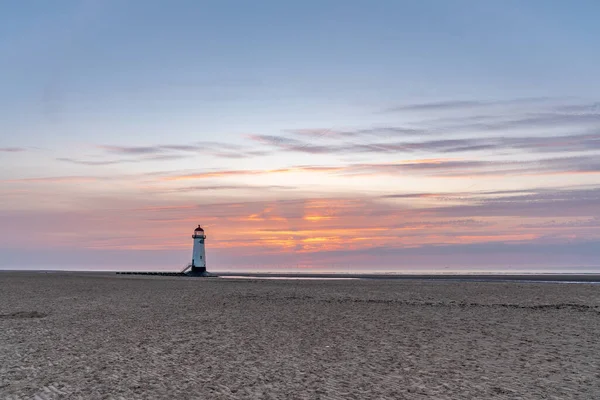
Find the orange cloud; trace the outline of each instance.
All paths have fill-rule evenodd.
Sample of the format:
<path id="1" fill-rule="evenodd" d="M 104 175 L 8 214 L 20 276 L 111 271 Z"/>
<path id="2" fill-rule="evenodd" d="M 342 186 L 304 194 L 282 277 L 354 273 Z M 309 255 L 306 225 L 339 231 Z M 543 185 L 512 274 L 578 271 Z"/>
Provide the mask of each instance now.
<path id="1" fill-rule="evenodd" d="M 329 220 L 333 219 L 333 217 L 332 216 L 320 215 L 307 215 L 302 218 L 305 220 L 313 222 L 317 222 Z"/>
<path id="2" fill-rule="evenodd" d="M 345 169 L 342 167 L 306 166 L 300 166 L 298 167 L 282 168 L 276 169 L 254 170 L 229 170 L 180 175 L 167 176 L 160 179 L 164 181 L 173 181 L 188 180 L 201 179 L 236 176 L 248 176 L 274 174 L 293 173 L 314 172 L 335 172 Z"/>

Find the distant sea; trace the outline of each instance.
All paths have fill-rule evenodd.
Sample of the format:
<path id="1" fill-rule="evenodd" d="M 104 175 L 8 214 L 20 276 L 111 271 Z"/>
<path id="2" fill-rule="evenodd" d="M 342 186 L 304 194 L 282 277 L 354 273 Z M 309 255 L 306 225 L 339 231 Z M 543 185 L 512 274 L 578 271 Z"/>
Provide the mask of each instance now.
<path id="1" fill-rule="evenodd" d="M 457 274 L 461 275 L 510 274 L 600 274 L 600 265 L 592 266 L 509 266 L 500 268 L 495 266 L 461 267 L 413 267 L 403 266 L 382 268 L 336 267 L 325 266 L 321 267 L 269 266 L 262 267 L 252 266 L 229 266 L 209 265 L 208 270 L 215 273 L 263 274 L 268 273 L 291 274 L 307 274 L 311 275 L 320 274 L 353 275 L 367 274 L 372 275 L 440 275 Z M 108 272 L 128 271 L 135 272 L 180 272 L 184 266 L 171 265 L 159 266 L 155 265 L 143 266 L 138 265 L 106 266 L 83 265 L 77 266 L 37 265 L 35 266 L 0 266 L 0 271 L 34 271 L 38 270 L 53 271 L 71 271 Z"/>

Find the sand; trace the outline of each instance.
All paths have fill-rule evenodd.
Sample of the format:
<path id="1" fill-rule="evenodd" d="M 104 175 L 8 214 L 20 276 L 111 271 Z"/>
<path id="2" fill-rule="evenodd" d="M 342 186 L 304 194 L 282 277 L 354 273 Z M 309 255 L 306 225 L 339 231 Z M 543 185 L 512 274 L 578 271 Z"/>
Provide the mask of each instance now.
<path id="1" fill-rule="evenodd" d="M 0 399 L 150 399 L 154 398 L 197 399 L 600 399 L 600 285 L 586 284 L 357 280 L 347 281 L 264 280 L 135 276 L 71 273 L 0 273 Z"/>

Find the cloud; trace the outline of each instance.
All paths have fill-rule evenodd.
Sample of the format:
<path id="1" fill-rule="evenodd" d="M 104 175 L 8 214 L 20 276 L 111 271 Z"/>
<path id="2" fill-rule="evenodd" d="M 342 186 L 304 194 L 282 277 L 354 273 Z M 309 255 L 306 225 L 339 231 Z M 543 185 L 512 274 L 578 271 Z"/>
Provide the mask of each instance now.
<path id="1" fill-rule="evenodd" d="M 525 161 L 512 161 L 485 159 L 436 158 L 411 159 L 393 162 L 369 163 L 353 163 L 336 166 L 314 165 L 302 165 L 273 169 L 238 169 L 209 171 L 181 174 L 159 174 L 159 181 L 178 181 L 203 179 L 299 173 L 328 174 L 335 174 L 346 177 L 372 175 L 416 175 L 447 178 L 530 175 L 567 174 L 579 174 L 600 173 L 600 161 L 594 156 L 577 156 L 573 157 L 559 157 Z"/>
<path id="2" fill-rule="evenodd" d="M 419 129 L 404 127 L 387 126 L 379 127 L 367 128 L 345 131 L 342 133 L 347 136 L 382 136 L 386 137 L 399 136 L 409 136 L 422 135 L 432 133 L 425 129 Z"/>
<path id="3" fill-rule="evenodd" d="M 432 151 L 447 153 L 458 152 L 467 152 L 492 149 L 497 150 L 517 150 L 542 153 L 547 152 L 580 152 L 600 149 L 600 133 L 586 133 L 584 134 L 575 134 L 552 136 L 532 136 L 518 137 L 496 136 L 491 137 L 447 140 L 426 141 L 407 145 L 411 150 Z"/>
<path id="4" fill-rule="evenodd" d="M 589 189 L 569 190 L 539 190 L 533 193 L 493 198 L 480 198 L 470 204 L 431 208 L 430 211 L 439 216 L 450 217 L 460 217 L 469 216 L 476 217 L 493 216 L 497 217 L 501 216 L 508 217 L 508 216 L 529 218 L 536 217 L 568 217 L 579 216 L 596 217 L 600 216 L 600 188 L 593 188 Z"/>
<path id="5" fill-rule="evenodd" d="M 55 160 L 81 165 L 97 166 L 106 165 L 110 165 L 131 162 L 131 160 L 106 160 L 102 161 L 86 160 L 79 160 L 71 158 L 65 157 L 57 158 Z"/>
<path id="6" fill-rule="evenodd" d="M 600 217 L 595 217 L 593 218 L 589 218 L 570 220 L 564 220 L 558 221 L 554 220 L 547 222 L 538 223 L 532 224 L 522 224 L 518 226 L 521 228 L 541 228 L 546 229 L 550 228 L 555 229 L 557 228 L 562 229 L 585 228 L 600 228 Z"/>
<path id="7" fill-rule="evenodd" d="M 400 162 L 384 163 L 365 163 L 348 165 L 343 171 L 348 175 L 410 175 L 415 174 L 436 177 L 463 177 L 484 176 L 502 174 L 521 173 L 528 170 L 523 168 L 519 162 L 490 161 L 482 160 L 442 160 L 413 160 Z"/>
<path id="8" fill-rule="evenodd" d="M 385 143 L 379 144 L 375 143 L 371 144 L 345 144 L 341 143 L 318 145 L 314 143 L 314 138 L 311 140 L 301 140 L 283 136 L 267 135 L 251 135 L 248 137 L 252 140 L 282 151 L 297 152 L 312 154 L 327 154 L 350 153 L 375 152 L 395 152 L 408 150 L 408 146 L 404 143 L 400 144 L 395 144 Z"/>
<path id="9" fill-rule="evenodd" d="M 133 163 L 139 163 L 153 161 L 164 161 L 177 160 L 192 157 L 196 154 L 205 154 L 217 157 L 234 159 L 263 156 L 269 153 L 263 150 L 248 149 L 244 146 L 225 143 L 209 142 L 197 142 L 199 143 L 187 145 L 172 144 L 149 146 L 125 146 L 101 145 L 96 147 L 110 154 L 125 156 L 129 156 L 129 158 L 115 159 L 98 159 L 99 156 L 88 159 L 81 159 L 69 157 L 64 157 L 56 158 L 57 161 L 65 162 L 73 164 L 91 166 L 102 166 Z"/>
<path id="10" fill-rule="evenodd" d="M 386 112 L 411 111 L 441 111 L 471 108 L 476 108 L 490 105 L 490 102 L 474 101 L 448 100 L 450 101 L 444 101 L 427 103 L 413 104 L 395 107 L 384 110 Z"/>
<path id="11" fill-rule="evenodd" d="M 15 152 L 22 152 L 26 151 L 26 149 L 21 147 L 0 147 L 0 152 L 14 153 Z"/>
<path id="12" fill-rule="evenodd" d="M 247 148 L 247 146 L 224 143 L 204 141 L 206 142 L 198 142 L 191 144 L 169 144 L 145 146 L 127 146 L 101 145 L 97 147 L 111 154 L 128 155 L 154 155 L 154 158 L 147 157 L 143 160 L 161 160 L 181 158 L 186 157 L 186 155 L 176 154 L 171 153 L 204 154 L 216 157 L 229 158 L 243 158 L 259 156 L 263 156 L 267 154 L 265 150 L 251 149 Z"/>
<path id="13" fill-rule="evenodd" d="M 159 154 L 172 151 L 198 151 L 200 147 L 193 145 L 166 145 L 144 146 L 126 146 L 104 145 L 100 145 L 99 148 L 111 153 L 120 154 L 132 155 L 145 154 Z"/>
<path id="14" fill-rule="evenodd" d="M 151 161 L 164 160 L 162 161 L 170 160 L 174 160 L 188 158 L 191 156 L 187 155 L 173 154 L 168 154 L 166 155 L 157 155 L 153 156 L 145 157 L 135 160 L 136 162 Z"/>
<path id="15" fill-rule="evenodd" d="M 577 201 L 586 200 L 596 201 L 600 199 L 600 188 L 589 188 L 585 189 L 571 189 L 547 190 L 539 189 L 532 192 L 534 193 L 527 193 L 513 194 L 509 196 L 498 197 L 491 199 L 482 199 L 481 201 L 486 203 L 493 202 L 497 203 L 532 202 L 559 202 L 575 200 Z M 599 212 L 600 210 L 600 202 L 599 204 Z"/>
<path id="16" fill-rule="evenodd" d="M 597 126 L 600 122 L 600 113 L 596 112 L 584 113 L 569 113 L 548 112 L 544 113 L 537 113 L 523 116 L 523 117 L 505 121 L 483 123 L 467 124 L 463 126 L 456 126 L 455 129 L 474 129 L 488 131 L 507 130 L 528 129 L 554 128 L 567 126 L 580 128 L 582 127 Z"/>
<path id="17" fill-rule="evenodd" d="M 532 97 L 528 98 L 524 98 L 505 100 L 486 101 L 476 100 L 451 100 L 425 103 L 411 104 L 390 108 L 383 111 L 387 112 L 410 111 L 449 111 L 469 109 L 496 106 L 506 106 L 541 103 L 549 101 L 553 99 L 549 97 Z"/>
<path id="18" fill-rule="evenodd" d="M 429 140 L 417 142 L 409 141 L 356 143 L 348 142 L 338 142 L 319 145 L 311 141 L 271 135 L 252 135 L 251 139 L 282 151 L 297 152 L 313 154 L 349 154 L 372 153 L 389 154 L 423 152 L 454 153 L 464 153 L 488 150 L 500 151 L 505 150 L 516 150 L 528 152 L 546 153 L 555 152 L 578 152 L 600 150 L 600 133 L 577 134 L 546 136 L 531 136 L 519 137 L 495 136 L 459 139 L 449 139 Z"/>
<path id="19" fill-rule="evenodd" d="M 588 133 L 584 134 L 577 134 L 557 136 L 535 137 L 511 138 L 497 138 L 499 148 L 500 147 L 524 150 L 538 152 L 570 152 L 596 150 L 600 149 L 600 133 Z"/>
<path id="20" fill-rule="evenodd" d="M 600 114 L 597 103 L 553 105 L 534 112 L 517 107 L 507 115 L 501 109 L 488 115 L 468 115 L 442 119 L 432 119 L 401 126 L 386 125 L 351 129 L 332 129 L 314 128 L 283 130 L 281 135 L 263 134 L 252 134 L 244 136 L 251 141 L 245 144 L 209 141 L 197 142 L 189 144 L 166 144 L 131 146 L 103 145 L 98 147 L 107 153 L 120 155 L 156 157 L 152 160 L 168 159 L 203 154 L 221 158 L 237 159 L 263 156 L 279 152 L 290 152 L 320 155 L 393 154 L 428 153 L 485 153 L 511 151 L 546 153 L 588 152 L 600 149 L 600 135 L 597 130 L 600 125 Z M 453 101 L 405 106 L 409 108 L 423 109 L 483 107 L 533 104 L 546 106 L 550 99 L 544 98 L 531 98 L 500 101 Z M 101 160 L 82 160 L 80 164 L 95 165 L 106 165 L 129 161 Z M 514 136 L 523 131 L 534 131 L 535 134 Z M 568 129 L 570 132 L 553 132 L 557 129 Z M 449 138 L 448 135 L 459 135 L 468 137 Z M 426 135 L 428 140 L 416 140 Z"/>
<path id="21" fill-rule="evenodd" d="M 372 137 L 383 136 L 387 137 L 394 136 L 410 136 L 421 135 L 429 133 L 426 129 L 418 129 L 406 127 L 388 126 L 377 126 L 372 128 L 366 128 L 350 130 L 320 129 L 313 128 L 307 129 L 297 129 L 283 130 L 287 133 L 302 137 L 319 138 L 334 138 L 368 136 Z"/>
<path id="22" fill-rule="evenodd" d="M 228 152 L 226 151 L 219 151 L 215 150 L 210 153 L 212 156 L 224 158 L 237 159 L 255 157 L 259 157 L 264 156 L 270 153 L 266 151 L 257 150 L 235 151 Z"/>
<path id="23" fill-rule="evenodd" d="M 445 199 L 475 199 L 484 196 L 499 196 L 517 194 L 515 193 L 523 194 L 535 192 L 535 187 L 530 189 L 512 190 L 482 191 L 475 191 L 467 192 L 463 191 L 455 192 L 436 192 L 414 193 L 401 193 L 382 195 L 381 198 L 417 199 L 422 198 Z"/>
<path id="24" fill-rule="evenodd" d="M 175 188 L 157 190 L 163 192 L 176 192 L 183 193 L 187 192 L 206 191 L 220 191 L 233 190 L 237 191 L 250 190 L 254 191 L 275 190 L 287 190 L 294 189 L 298 188 L 294 186 L 272 185 L 227 185 L 198 185 Z"/>
<path id="25" fill-rule="evenodd" d="M 314 154 L 322 154 L 331 153 L 333 149 L 329 146 L 323 146 L 315 145 L 308 141 L 303 141 L 283 136 L 265 135 L 249 135 L 248 137 L 252 140 L 272 147 L 276 147 L 281 150 Z"/>
<path id="26" fill-rule="evenodd" d="M 531 153 L 562 153 L 587 152 L 600 149 L 600 114 L 599 103 L 550 105 L 546 104 L 551 99 L 541 98 L 500 101 L 461 101 L 428 104 L 426 108 L 504 105 L 519 105 L 508 113 L 501 108 L 487 115 L 464 115 L 441 119 L 432 119 L 411 123 L 407 126 L 378 126 L 343 130 L 319 129 L 302 129 L 284 130 L 282 135 L 250 135 L 250 139 L 276 151 L 316 154 L 393 154 L 423 152 L 448 153 L 471 153 L 475 152 L 496 153 L 516 150 Z M 534 112 L 520 106 L 530 103 L 544 106 Z M 425 136 L 430 139 L 418 141 L 414 139 Z M 464 137 L 449 138 L 448 135 L 459 135 Z"/>
<path id="27" fill-rule="evenodd" d="M 279 173 L 288 172 L 288 169 L 276 169 L 272 170 L 226 170 L 206 172 L 179 175 L 175 175 L 167 176 L 160 179 L 166 181 L 171 181 L 190 180 L 212 178 L 222 177 L 237 176 L 260 175 L 260 174 Z"/>
<path id="28" fill-rule="evenodd" d="M 600 111 L 600 102 L 593 102 L 595 103 L 582 104 L 562 105 L 556 107 L 556 111 L 567 113 L 592 113 Z"/>
<path id="29" fill-rule="evenodd" d="M 240 170 L 230 170 L 210 171 L 188 174 L 171 175 L 162 177 L 161 180 L 166 181 L 193 180 L 197 179 L 216 178 L 223 177 L 246 176 L 272 174 L 295 173 L 309 172 L 313 173 L 326 172 L 334 172 L 343 170 L 343 167 L 311 166 L 297 166 L 293 167 L 274 169 Z"/>
<path id="30" fill-rule="evenodd" d="M 339 136 L 344 134 L 344 132 L 329 128 L 306 128 L 302 129 L 292 129 L 284 130 L 284 132 L 289 133 L 296 135 L 311 137 L 334 137 Z"/>
<path id="31" fill-rule="evenodd" d="M 441 160 L 433 162 L 412 162 L 386 163 L 356 164 L 348 166 L 345 170 L 349 173 L 397 174 L 411 172 L 437 177 L 466 177 L 489 176 L 534 175 L 561 174 L 571 174 L 600 173 L 600 160 L 594 156 L 578 156 L 576 157 L 560 157 L 529 161 L 468 160 Z"/>
<path id="32" fill-rule="evenodd" d="M 13 183 L 73 183 L 94 182 L 103 178 L 88 176 L 59 176 L 57 177 L 42 177 L 28 178 L 14 179 L 4 180 L 0 181 L 0 182 Z"/>
<path id="33" fill-rule="evenodd" d="M 57 158 L 56 160 L 70 163 L 74 164 L 92 166 L 100 166 L 120 164 L 133 163 L 137 163 L 151 161 L 164 161 L 180 159 L 187 158 L 187 155 L 169 154 L 165 154 L 163 155 L 159 155 L 149 156 L 133 159 L 105 160 L 87 160 L 75 159 L 67 157 Z"/>

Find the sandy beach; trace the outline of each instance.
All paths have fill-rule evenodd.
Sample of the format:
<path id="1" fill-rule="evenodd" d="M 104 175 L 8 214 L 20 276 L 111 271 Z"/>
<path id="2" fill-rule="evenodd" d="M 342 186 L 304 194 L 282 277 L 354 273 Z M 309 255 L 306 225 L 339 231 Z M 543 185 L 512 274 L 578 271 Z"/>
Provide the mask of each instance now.
<path id="1" fill-rule="evenodd" d="M 278 280 L 128 276 L 112 274 L 0 272 L 0 399 L 250 399 L 599 399 L 600 391 L 600 285 L 552 283 L 413 281 L 401 280 Z"/>

